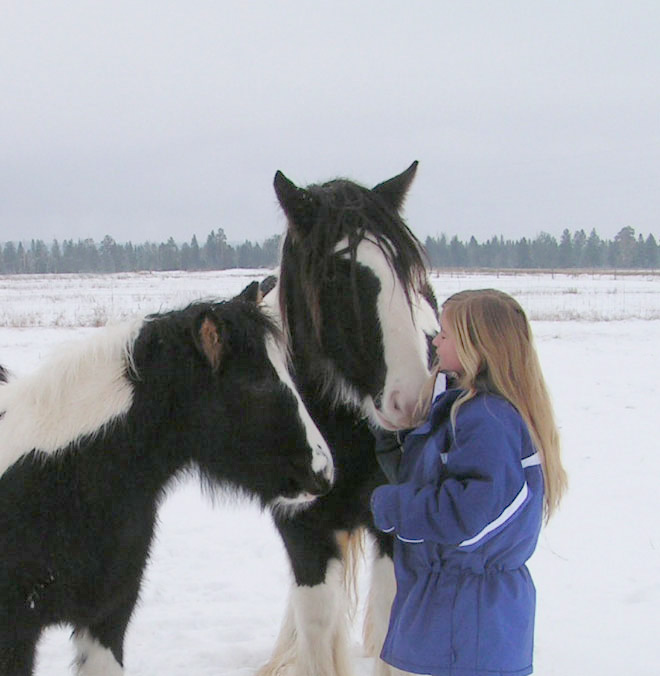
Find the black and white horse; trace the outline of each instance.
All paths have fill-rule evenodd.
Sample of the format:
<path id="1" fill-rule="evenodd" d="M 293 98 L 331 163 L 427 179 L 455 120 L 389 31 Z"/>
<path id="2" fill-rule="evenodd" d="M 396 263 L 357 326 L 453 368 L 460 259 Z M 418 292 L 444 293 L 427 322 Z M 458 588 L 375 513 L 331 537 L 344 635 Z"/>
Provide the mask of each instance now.
<path id="1" fill-rule="evenodd" d="M 408 170 L 370 190 L 343 179 L 300 189 L 279 172 L 275 175 L 275 190 L 289 223 L 283 243 L 279 281 L 264 300 L 280 318 L 289 337 L 296 382 L 306 404 L 333 451 L 337 478 L 333 490 L 307 510 L 288 518 L 275 517 L 293 569 L 294 584 L 273 656 L 261 671 L 261 676 L 288 673 L 294 676 L 344 676 L 349 673 L 347 599 L 344 586 L 347 542 L 363 527 L 369 528 L 377 544 L 368 603 L 366 630 L 368 647 L 377 656 L 386 632 L 395 585 L 391 560 L 391 538 L 374 530 L 368 505 L 372 489 L 385 480 L 374 455 L 374 439 L 368 426 L 390 429 L 408 426 L 422 386 L 428 378 L 432 351 L 430 340 L 438 332 L 437 305 L 427 278 L 420 244 L 402 220 L 399 212 L 416 170 L 416 162 Z M 388 667 L 378 659 L 376 668 L 384 673 Z"/>
<path id="2" fill-rule="evenodd" d="M 139 594 L 141 579 L 149 553 L 159 502 L 172 478 L 196 467 L 205 484 L 252 496 L 281 516 L 301 510 L 330 489 L 334 469 L 329 449 L 307 412 L 289 375 L 281 333 L 256 304 L 238 299 L 224 302 L 194 304 L 183 310 L 160 314 L 106 329 L 61 351 L 32 374 L 0 385 L 0 675 L 26 676 L 32 673 L 35 645 L 44 626 L 63 623 L 72 625 L 77 655 L 75 663 L 79 676 L 119 676 L 122 672 L 124 634 Z"/>

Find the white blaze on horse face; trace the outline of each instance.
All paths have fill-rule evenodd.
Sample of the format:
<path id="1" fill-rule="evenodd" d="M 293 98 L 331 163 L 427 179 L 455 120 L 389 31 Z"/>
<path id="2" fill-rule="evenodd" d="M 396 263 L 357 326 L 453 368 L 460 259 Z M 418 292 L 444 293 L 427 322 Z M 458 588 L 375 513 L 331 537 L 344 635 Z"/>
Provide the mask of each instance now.
<path id="1" fill-rule="evenodd" d="M 59 351 L 33 373 L 0 386 L 0 470 L 0 476 L 23 455 L 33 450 L 51 454 L 86 436 L 92 435 L 114 420 L 128 412 L 133 402 L 133 387 L 125 375 L 131 364 L 130 350 L 143 322 L 139 320 L 105 328 L 91 339 L 72 343 Z"/>
<path id="2" fill-rule="evenodd" d="M 365 238 L 357 246 L 356 261 L 368 268 L 376 275 L 380 283 L 377 308 L 383 339 L 384 358 L 387 371 L 381 406 L 377 408 L 372 397 L 367 397 L 363 402 L 363 409 L 376 425 L 389 429 L 410 427 L 421 389 L 429 377 L 427 336 L 435 336 L 440 329 L 435 313 L 426 299 L 417 290 L 411 293 L 412 305 L 409 305 L 404 289 L 383 252 L 375 242 Z M 342 249 L 348 244 L 344 241 L 338 244 L 337 249 Z"/>
<path id="3" fill-rule="evenodd" d="M 274 338 L 268 337 L 266 344 L 267 354 L 280 380 L 291 392 L 297 403 L 299 417 L 305 429 L 308 444 L 312 453 L 311 468 L 314 473 L 323 475 L 325 479 L 332 483 L 334 479 L 334 463 L 328 445 L 310 416 L 292 380 L 286 365 L 286 359 L 283 345 L 279 344 Z M 302 496 L 302 501 L 309 501 L 308 497 Z"/>

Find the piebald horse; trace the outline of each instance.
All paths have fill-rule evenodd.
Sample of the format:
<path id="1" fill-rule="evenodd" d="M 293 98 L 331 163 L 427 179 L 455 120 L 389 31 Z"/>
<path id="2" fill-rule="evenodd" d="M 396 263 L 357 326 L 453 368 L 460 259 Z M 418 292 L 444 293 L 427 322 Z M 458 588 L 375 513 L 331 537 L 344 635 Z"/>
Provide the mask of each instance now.
<path id="1" fill-rule="evenodd" d="M 207 487 L 249 495 L 284 519 L 309 507 L 331 488 L 334 472 L 329 448 L 307 411 L 289 375 L 285 345 L 277 325 L 252 302 L 238 299 L 224 302 L 206 302 L 104 329 L 58 352 L 32 374 L 12 380 L 0 369 L 0 374 L 0 454 L 0 675 L 27 676 L 33 673 L 35 646 L 44 627 L 55 624 L 71 624 L 76 651 L 75 666 L 78 676 L 121 676 L 124 635 L 138 597 L 154 531 L 158 506 L 174 478 L 195 469 Z"/>
<path id="2" fill-rule="evenodd" d="M 395 588 L 391 558 L 392 540 L 373 527 L 368 503 L 372 490 L 386 479 L 377 465 L 371 428 L 391 430 L 409 426 L 421 387 L 426 382 L 433 353 L 430 341 L 438 331 L 437 304 L 428 280 L 421 246 L 399 213 L 417 167 L 416 162 L 401 174 L 370 189 L 345 179 L 299 188 L 280 172 L 275 175 L 274 188 L 288 222 L 282 248 L 279 276 L 276 286 L 265 296 L 265 304 L 278 316 L 289 341 L 297 388 L 332 450 L 336 469 L 336 482 L 332 490 L 308 509 L 285 519 L 275 514 L 275 523 L 283 539 L 293 572 L 293 583 L 286 612 L 272 658 L 260 671 L 260 676 L 288 673 L 294 676 L 345 676 L 351 672 L 348 650 L 348 605 L 344 582 L 347 563 L 347 544 L 365 527 L 377 543 L 365 628 L 368 649 L 377 657 L 385 635 Z M 386 672 L 387 666 L 377 659 L 377 671 Z"/>

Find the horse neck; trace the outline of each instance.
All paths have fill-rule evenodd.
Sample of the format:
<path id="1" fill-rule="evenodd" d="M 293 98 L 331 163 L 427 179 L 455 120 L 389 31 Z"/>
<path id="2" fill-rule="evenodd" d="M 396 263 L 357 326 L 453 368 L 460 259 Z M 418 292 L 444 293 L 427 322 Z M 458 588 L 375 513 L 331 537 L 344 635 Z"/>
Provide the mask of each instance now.
<path id="1" fill-rule="evenodd" d="M 79 458 L 98 479 L 99 484 L 104 484 L 107 491 L 121 495 L 131 493 L 136 501 L 149 503 L 158 499 L 169 482 L 185 467 L 189 460 L 178 453 L 176 441 L 159 432 L 160 425 L 145 425 L 143 420 L 136 420 L 137 416 L 131 411 L 126 420 L 116 425 L 97 440 L 92 441 L 87 449 L 83 450 Z"/>

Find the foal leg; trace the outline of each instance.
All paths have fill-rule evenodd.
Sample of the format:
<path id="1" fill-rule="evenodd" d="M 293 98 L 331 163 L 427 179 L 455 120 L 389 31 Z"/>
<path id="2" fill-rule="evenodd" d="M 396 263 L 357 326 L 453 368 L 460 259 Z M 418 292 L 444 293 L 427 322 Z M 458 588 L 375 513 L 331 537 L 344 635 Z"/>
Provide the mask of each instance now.
<path id="1" fill-rule="evenodd" d="M 125 633 L 137 598 L 136 596 L 130 600 L 100 621 L 86 628 L 79 627 L 74 632 L 73 639 L 76 650 L 76 656 L 74 663 L 76 669 L 76 676 L 123 676 L 123 646 Z"/>
<path id="2" fill-rule="evenodd" d="M 74 632 L 73 639 L 76 650 L 76 656 L 74 663 L 76 670 L 76 676 L 123 676 L 123 670 L 122 666 L 111 649 L 105 645 L 87 629 L 78 629 Z"/>

